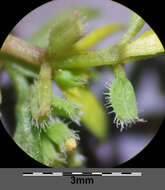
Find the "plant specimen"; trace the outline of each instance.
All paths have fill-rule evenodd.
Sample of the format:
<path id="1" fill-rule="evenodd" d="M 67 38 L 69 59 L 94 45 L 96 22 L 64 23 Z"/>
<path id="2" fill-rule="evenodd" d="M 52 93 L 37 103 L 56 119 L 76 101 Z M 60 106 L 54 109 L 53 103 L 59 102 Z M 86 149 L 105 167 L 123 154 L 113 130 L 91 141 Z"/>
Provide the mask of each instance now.
<path id="1" fill-rule="evenodd" d="M 15 110 L 17 122 L 13 138 L 18 145 L 33 158 L 42 163 L 50 167 L 84 167 L 84 158 L 77 146 L 81 141 L 77 132 L 69 127 L 69 120 L 75 123 L 80 127 L 82 122 L 91 133 L 101 140 L 106 139 L 107 133 L 107 121 L 106 114 L 102 106 L 88 87 L 88 83 L 92 77 L 93 71 L 91 67 L 103 66 L 112 67 L 114 73 L 115 79 L 105 86 L 109 89 L 105 94 L 107 108 L 112 107 L 115 117 L 114 122 L 120 131 L 137 122 L 144 122 L 144 119 L 138 117 L 139 113 L 137 106 L 134 88 L 125 73 L 124 64 L 133 60 L 146 59 L 152 56 L 156 56 L 164 52 L 164 48 L 153 30 L 149 30 L 133 41 L 132 40 L 145 24 L 144 20 L 135 13 L 132 15 L 129 26 L 117 43 L 111 47 L 99 50 L 89 49 L 104 38 L 123 28 L 120 24 L 114 24 L 102 26 L 89 34 L 85 34 L 84 23 L 98 15 L 98 11 L 93 9 L 84 8 L 82 9 L 75 9 L 66 11 L 55 17 L 42 27 L 26 42 L 11 34 L 8 35 L 1 49 L 0 53 L 1 69 L 7 72 L 13 82 L 17 95 L 17 104 Z M 54 82 L 58 86 L 65 96 L 64 98 L 57 96 L 53 89 Z M 2 101 L 2 97 L 0 93 L 0 104 Z"/>

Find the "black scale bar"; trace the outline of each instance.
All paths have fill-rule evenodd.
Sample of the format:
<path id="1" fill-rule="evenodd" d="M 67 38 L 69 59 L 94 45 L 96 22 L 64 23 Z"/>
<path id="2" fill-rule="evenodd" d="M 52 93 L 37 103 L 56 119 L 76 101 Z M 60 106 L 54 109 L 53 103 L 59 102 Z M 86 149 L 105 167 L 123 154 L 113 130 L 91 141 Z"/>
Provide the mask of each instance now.
<path id="1" fill-rule="evenodd" d="M 23 173 L 23 175 L 29 175 L 34 173 L 32 172 L 25 172 L 27 173 Z"/>
<path id="2" fill-rule="evenodd" d="M 72 172 L 63 172 L 63 176 L 71 176 L 72 174 Z"/>
<path id="3" fill-rule="evenodd" d="M 53 174 L 53 172 L 41 172 L 44 174 Z"/>

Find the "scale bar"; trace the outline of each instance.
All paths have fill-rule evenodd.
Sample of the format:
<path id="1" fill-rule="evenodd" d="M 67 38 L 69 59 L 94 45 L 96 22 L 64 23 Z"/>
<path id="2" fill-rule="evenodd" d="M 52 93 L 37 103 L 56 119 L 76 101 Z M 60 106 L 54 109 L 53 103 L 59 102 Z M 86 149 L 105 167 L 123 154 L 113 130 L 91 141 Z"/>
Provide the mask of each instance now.
<path id="1" fill-rule="evenodd" d="M 42 177 L 53 177 L 70 176 L 94 176 L 92 177 L 96 176 L 107 177 L 116 176 L 125 177 L 123 176 L 127 177 L 131 177 L 136 176 L 134 177 L 142 176 L 142 172 L 111 172 L 107 173 L 97 172 L 90 172 L 92 173 L 88 172 L 51 172 L 53 173 L 49 172 L 27 172 L 22 174 L 24 175 L 22 176 L 27 177 L 37 177 L 35 176 Z"/>
<path id="2" fill-rule="evenodd" d="M 118 172 L 114 172 L 112 173 L 108 173 L 110 174 L 106 173 L 104 174 L 103 172 L 102 176 L 104 177 L 115 176 L 123 176 L 121 177 L 126 176 L 131 176 L 129 177 L 136 176 L 142 176 L 142 173 L 140 172 L 136 172 L 126 173 Z"/>
<path id="3" fill-rule="evenodd" d="M 48 176 L 52 177 L 50 176 L 55 177 L 61 176 L 59 177 L 63 176 L 63 173 L 59 172 L 54 172 L 52 173 L 48 172 L 50 173 L 42 172 L 44 173 L 39 172 L 36 172 L 32 173 L 23 173 L 24 178 L 25 177 L 30 177 L 41 176 L 45 177 Z"/>

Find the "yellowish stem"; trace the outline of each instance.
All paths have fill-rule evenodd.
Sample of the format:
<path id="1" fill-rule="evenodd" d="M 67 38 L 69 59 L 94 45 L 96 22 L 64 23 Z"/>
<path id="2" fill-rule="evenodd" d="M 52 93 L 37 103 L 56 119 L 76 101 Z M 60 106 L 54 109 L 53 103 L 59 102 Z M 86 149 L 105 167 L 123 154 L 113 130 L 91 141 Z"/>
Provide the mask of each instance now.
<path id="1" fill-rule="evenodd" d="M 18 38 L 11 34 L 9 34 L 3 44 L 1 48 L 1 52 L 2 51 L 15 56 L 33 64 L 34 65 L 40 65 L 41 61 L 40 60 L 42 57 L 44 53 L 44 50 L 38 47 L 34 46 L 27 42 Z"/>

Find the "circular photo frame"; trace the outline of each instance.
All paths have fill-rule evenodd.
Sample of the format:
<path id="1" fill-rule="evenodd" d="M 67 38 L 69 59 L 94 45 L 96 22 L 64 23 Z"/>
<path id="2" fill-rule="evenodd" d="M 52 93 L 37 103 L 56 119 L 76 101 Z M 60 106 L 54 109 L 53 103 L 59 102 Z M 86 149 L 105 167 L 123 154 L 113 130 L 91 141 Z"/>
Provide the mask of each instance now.
<path id="1" fill-rule="evenodd" d="M 6 130 L 20 148 L 32 158 L 46 166 L 55 168 L 64 167 L 76 168 L 85 167 L 115 167 L 133 158 L 149 144 L 156 134 L 164 118 L 165 113 L 164 74 L 163 75 L 165 57 L 163 56 L 164 48 L 154 30 L 135 12 L 116 2 L 107 0 L 67 0 L 54 0 L 39 7 L 28 14 L 18 23 L 8 35 L 1 48 L 0 55 L 0 104 L 1 120 Z"/>

